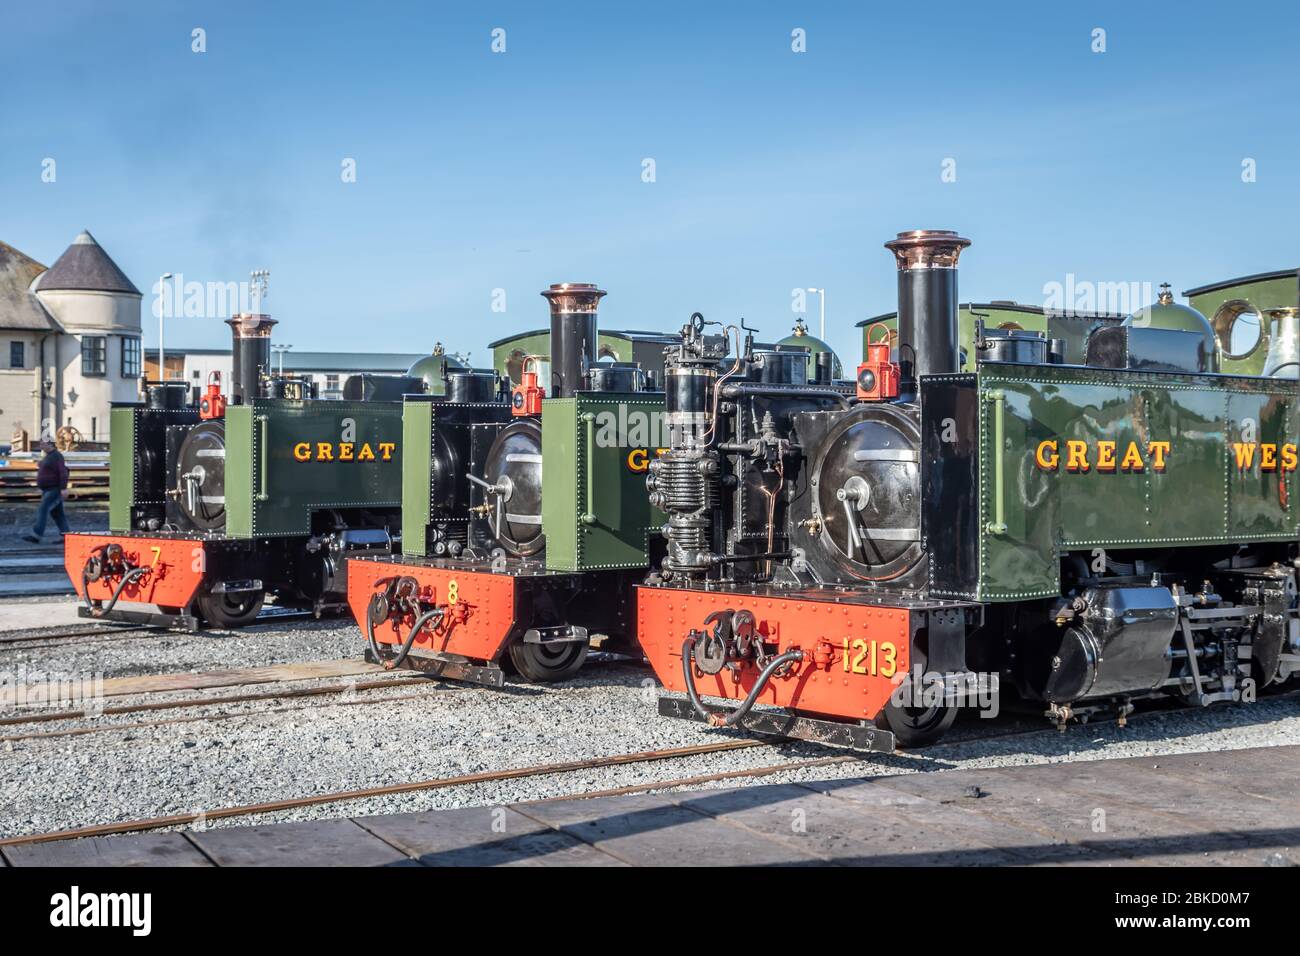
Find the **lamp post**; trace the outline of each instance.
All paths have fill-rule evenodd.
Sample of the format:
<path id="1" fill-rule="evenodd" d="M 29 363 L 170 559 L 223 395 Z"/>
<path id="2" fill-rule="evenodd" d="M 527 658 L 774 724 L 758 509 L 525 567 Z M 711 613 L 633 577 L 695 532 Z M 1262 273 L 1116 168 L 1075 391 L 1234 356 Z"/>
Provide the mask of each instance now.
<path id="1" fill-rule="evenodd" d="M 278 369 L 280 376 L 283 376 L 283 362 L 285 353 L 293 347 L 292 344 L 283 344 L 279 345 L 271 345 L 273 351 L 277 352 L 279 357 L 278 362 Z"/>
<path id="2" fill-rule="evenodd" d="M 825 294 L 826 290 L 823 288 L 815 288 L 809 287 L 806 291 L 810 293 L 815 293 L 819 295 L 820 311 L 820 328 L 819 337 L 825 342 Z"/>
<path id="3" fill-rule="evenodd" d="M 171 272 L 166 272 L 160 277 L 159 288 L 159 353 L 158 378 L 160 382 L 165 383 L 166 379 L 165 370 L 164 331 L 164 325 L 166 306 L 164 294 L 166 281 L 174 276 Z"/>

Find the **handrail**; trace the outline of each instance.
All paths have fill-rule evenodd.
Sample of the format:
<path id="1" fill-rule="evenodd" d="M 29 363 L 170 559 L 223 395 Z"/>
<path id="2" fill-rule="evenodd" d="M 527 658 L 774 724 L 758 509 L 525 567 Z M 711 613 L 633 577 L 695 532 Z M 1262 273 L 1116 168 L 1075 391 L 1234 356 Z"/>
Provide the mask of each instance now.
<path id="1" fill-rule="evenodd" d="M 1005 441 L 1005 411 L 1006 399 L 1005 392 L 1001 390 L 993 390 L 986 393 L 985 397 L 993 403 L 994 425 L 994 442 L 993 460 L 994 482 L 994 520 L 986 524 L 985 529 L 990 534 L 1001 535 L 1006 533 L 1004 496 L 1005 484 L 1004 463 Z"/>
<path id="2" fill-rule="evenodd" d="M 596 511 L 594 504 L 595 499 L 594 472 L 592 451 L 594 444 L 594 425 L 596 417 L 593 413 L 587 412 L 581 416 L 585 426 L 584 456 L 585 480 L 585 510 L 580 519 L 584 524 L 591 525 L 595 524 L 597 520 Z"/>
<path id="3" fill-rule="evenodd" d="M 256 416 L 259 427 L 258 483 L 256 498 L 259 501 L 266 501 L 269 497 L 267 490 L 267 464 L 268 442 L 268 415 L 263 415 Z"/>

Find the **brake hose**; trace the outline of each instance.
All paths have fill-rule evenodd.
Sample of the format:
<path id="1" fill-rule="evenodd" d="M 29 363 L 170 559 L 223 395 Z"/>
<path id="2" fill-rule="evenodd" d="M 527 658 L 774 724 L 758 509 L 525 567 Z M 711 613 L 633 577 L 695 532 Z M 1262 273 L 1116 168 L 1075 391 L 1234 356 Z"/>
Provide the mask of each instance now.
<path id="1" fill-rule="evenodd" d="M 374 624 L 370 617 L 369 613 L 367 613 L 365 623 L 367 639 L 371 650 L 376 659 L 376 663 L 382 663 L 383 657 L 380 648 L 374 634 Z"/>
<path id="2" fill-rule="evenodd" d="M 96 555 L 106 551 L 108 544 L 103 544 L 94 548 L 83 565 L 82 578 L 82 596 L 83 602 L 87 610 L 93 614 L 95 610 L 89 594 L 89 583 L 91 583 L 89 576 L 89 568 Z"/>
<path id="3" fill-rule="evenodd" d="M 101 617 L 112 611 L 126 587 L 137 578 L 143 576 L 151 569 L 146 566 L 131 569 L 124 574 L 122 580 L 116 587 L 108 604 L 100 608 L 91 607 L 92 616 Z M 87 583 L 83 571 L 83 586 Z"/>
<path id="4" fill-rule="evenodd" d="M 750 711 L 772 676 L 787 663 L 801 661 L 804 653 L 796 647 L 771 659 L 760 673 L 754 687 L 738 707 L 723 716 L 723 712 L 710 710 L 703 704 L 695 685 L 693 670 L 693 655 L 696 636 L 689 636 L 685 641 L 682 648 L 683 673 L 688 694 L 695 710 L 710 726 L 719 727 L 736 726 Z"/>
<path id="5" fill-rule="evenodd" d="M 374 634 L 374 626 L 368 614 L 366 620 L 366 631 L 369 644 L 377 662 L 381 662 L 386 670 L 394 669 L 402 664 L 408 655 L 420 630 L 433 618 L 441 618 L 445 613 L 445 609 L 441 607 L 436 607 L 422 614 L 418 617 L 397 655 L 391 660 L 384 659 Z"/>

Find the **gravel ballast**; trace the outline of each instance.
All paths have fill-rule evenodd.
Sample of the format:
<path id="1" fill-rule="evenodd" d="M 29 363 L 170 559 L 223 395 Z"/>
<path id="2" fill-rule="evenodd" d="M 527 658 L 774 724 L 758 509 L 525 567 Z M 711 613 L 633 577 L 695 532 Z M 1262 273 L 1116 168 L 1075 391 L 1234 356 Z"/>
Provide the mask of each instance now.
<path id="1" fill-rule="evenodd" d="M 328 697 L 261 701 L 2 727 L 0 735 L 20 735 L 89 726 L 114 727 L 96 733 L 10 741 L 0 746 L 0 836 L 19 835 L 502 769 L 701 744 L 739 736 L 656 715 L 657 687 L 648 671 L 625 663 L 591 665 L 579 679 L 557 686 L 510 684 L 503 690 L 435 682 Z M 959 720 L 948 742 L 914 754 L 864 755 L 845 762 L 711 784 L 721 786 L 883 775 L 1300 744 L 1300 701 L 1280 695 L 1249 706 L 1143 711 L 1123 729 L 1111 721 L 1072 727 L 1063 734 L 1035 716 Z M 172 634 L 0 649 L 0 673 L 18 667 L 113 677 L 150 673 L 199 671 L 361 657 L 363 639 L 350 621 L 295 621 L 234 633 Z M 520 802 L 846 754 L 841 750 L 798 743 L 350 801 L 207 823 L 218 826 Z M 216 696 L 347 683 L 337 679 L 111 699 L 110 705 Z M 126 726 L 215 714 L 236 715 L 223 719 Z"/>

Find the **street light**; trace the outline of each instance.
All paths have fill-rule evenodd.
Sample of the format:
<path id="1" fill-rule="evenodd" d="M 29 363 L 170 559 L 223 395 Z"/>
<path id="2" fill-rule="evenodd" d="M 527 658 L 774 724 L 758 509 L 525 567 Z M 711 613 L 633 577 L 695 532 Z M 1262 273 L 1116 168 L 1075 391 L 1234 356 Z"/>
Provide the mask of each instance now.
<path id="1" fill-rule="evenodd" d="M 283 362 L 285 352 L 292 348 L 292 344 L 283 344 L 279 345 L 272 345 L 271 347 L 273 351 L 278 352 L 279 356 L 279 374 L 283 377 Z"/>
<path id="2" fill-rule="evenodd" d="M 167 272 L 160 277 L 159 288 L 159 353 L 158 376 L 159 381 L 165 383 L 166 379 L 165 370 L 164 345 L 164 324 L 166 305 L 164 296 L 166 280 L 173 278 L 173 273 Z"/>
<path id="3" fill-rule="evenodd" d="M 819 336 L 824 342 L 826 333 L 825 328 L 825 288 L 818 289 L 810 287 L 805 290 L 810 293 L 815 293 L 819 295 L 820 309 L 820 331 Z"/>

